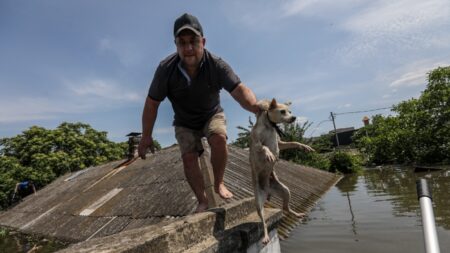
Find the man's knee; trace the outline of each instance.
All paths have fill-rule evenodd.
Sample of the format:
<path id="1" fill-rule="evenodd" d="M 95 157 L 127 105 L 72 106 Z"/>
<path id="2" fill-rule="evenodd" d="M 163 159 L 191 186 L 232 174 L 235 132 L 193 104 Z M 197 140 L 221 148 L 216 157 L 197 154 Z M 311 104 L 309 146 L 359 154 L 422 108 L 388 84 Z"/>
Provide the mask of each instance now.
<path id="1" fill-rule="evenodd" d="M 212 134 L 208 139 L 209 145 L 210 143 L 211 148 L 225 148 L 226 146 L 227 141 L 227 137 L 225 135 L 221 134 Z"/>
<path id="2" fill-rule="evenodd" d="M 196 152 L 190 152 L 182 155 L 182 159 L 183 163 L 185 169 L 190 169 L 198 165 L 198 153 Z"/>

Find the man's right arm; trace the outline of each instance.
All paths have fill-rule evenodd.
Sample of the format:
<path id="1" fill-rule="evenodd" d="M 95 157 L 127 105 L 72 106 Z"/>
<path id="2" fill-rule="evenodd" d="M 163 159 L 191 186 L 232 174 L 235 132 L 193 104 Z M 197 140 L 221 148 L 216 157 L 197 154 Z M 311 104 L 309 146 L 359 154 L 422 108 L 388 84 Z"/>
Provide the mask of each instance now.
<path id="1" fill-rule="evenodd" d="M 154 152 L 153 142 L 152 135 L 153 128 L 157 117 L 157 113 L 160 102 L 153 99 L 149 97 L 147 97 L 144 108 L 142 118 L 142 138 L 139 144 L 138 149 L 138 153 L 141 158 L 144 159 L 148 148 L 150 148 L 152 153 Z"/>

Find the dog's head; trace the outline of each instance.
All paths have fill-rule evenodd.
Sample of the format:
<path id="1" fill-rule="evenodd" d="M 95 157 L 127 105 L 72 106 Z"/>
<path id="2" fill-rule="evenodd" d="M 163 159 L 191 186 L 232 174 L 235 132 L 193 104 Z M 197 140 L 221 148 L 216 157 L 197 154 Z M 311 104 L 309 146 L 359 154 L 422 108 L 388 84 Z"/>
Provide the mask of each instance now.
<path id="1" fill-rule="evenodd" d="M 270 102 L 266 100 L 262 101 L 258 103 L 262 111 L 267 111 L 270 120 L 275 123 L 291 123 L 295 121 L 296 117 L 292 115 L 291 111 L 289 110 L 290 102 L 288 103 L 277 103 L 277 102 L 274 97 Z"/>

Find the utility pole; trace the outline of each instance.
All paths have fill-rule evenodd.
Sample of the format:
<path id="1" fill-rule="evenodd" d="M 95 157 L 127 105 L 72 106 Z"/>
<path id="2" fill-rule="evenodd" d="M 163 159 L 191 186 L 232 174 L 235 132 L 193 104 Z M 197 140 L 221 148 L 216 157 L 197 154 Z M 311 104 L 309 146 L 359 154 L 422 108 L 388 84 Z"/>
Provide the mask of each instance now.
<path id="1" fill-rule="evenodd" d="M 338 147 L 340 146 L 338 136 L 338 134 L 336 129 L 335 120 L 333 112 L 330 112 L 331 118 L 333 123 L 335 135 L 337 146 Z"/>

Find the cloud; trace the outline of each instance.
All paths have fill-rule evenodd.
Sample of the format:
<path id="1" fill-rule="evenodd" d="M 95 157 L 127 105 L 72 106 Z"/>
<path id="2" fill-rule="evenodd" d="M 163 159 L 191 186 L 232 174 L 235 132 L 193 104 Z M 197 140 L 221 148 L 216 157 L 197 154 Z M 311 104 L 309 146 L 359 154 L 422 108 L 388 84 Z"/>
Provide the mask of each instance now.
<path id="1" fill-rule="evenodd" d="M 419 0 L 398 0 L 396 1 L 383 0 L 379 1 L 371 1 L 361 12 L 357 13 L 346 20 L 342 25 L 345 29 L 362 34 L 370 34 L 375 35 L 401 33 L 417 31 L 427 27 L 448 23 L 449 19 L 449 4 L 447 0 L 429 0 L 425 1 Z"/>
<path id="2" fill-rule="evenodd" d="M 422 69 L 418 70 L 414 71 L 416 72 L 410 72 L 403 75 L 398 79 L 392 82 L 389 86 L 392 87 L 411 86 L 417 86 L 422 85 L 426 83 L 426 72 Z"/>
<path id="3" fill-rule="evenodd" d="M 141 63 L 145 56 L 143 52 L 144 48 L 139 47 L 139 46 L 136 42 L 130 41 L 117 40 L 113 40 L 109 38 L 101 38 L 98 43 L 98 48 L 100 52 L 106 53 L 110 53 L 116 56 L 119 60 L 121 64 L 127 67 L 137 64 Z"/>
<path id="4" fill-rule="evenodd" d="M 337 50 L 337 55 L 345 61 L 352 61 L 360 58 L 375 57 L 380 55 L 379 53 L 383 51 L 385 55 L 394 55 L 403 50 L 412 50 L 445 48 L 449 48 L 450 42 L 450 37 L 441 31 L 450 25 L 450 3 L 446 0 L 431 0 L 427 1 L 415 0 L 403 0 L 393 1 L 381 0 L 367 3 L 361 10 L 340 21 L 338 25 L 339 28 L 350 33 L 350 41 L 345 44 Z"/>
<path id="5" fill-rule="evenodd" d="M 392 73 L 388 74 L 392 80 L 388 86 L 395 89 L 391 92 L 396 92 L 400 88 L 404 87 L 421 86 L 425 86 L 427 83 L 427 76 L 430 71 L 440 66 L 446 66 L 450 65 L 450 63 L 446 63 L 445 61 L 438 61 L 431 59 L 427 60 L 423 60 L 412 63 L 406 66 L 402 66 L 401 68 L 393 71 Z"/>
<path id="6" fill-rule="evenodd" d="M 312 104 L 318 102 L 322 103 L 324 100 L 328 100 L 339 96 L 343 94 L 343 92 L 339 91 L 330 91 L 328 92 L 322 92 L 318 94 L 301 97 L 293 101 L 292 100 L 293 105 L 298 104 L 302 104 L 307 105 Z"/>
<path id="7" fill-rule="evenodd" d="M 140 103 L 145 99 L 136 92 L 125 90 L 124 86 L 118 84 L 114 81 L 108 81 L 97 79 L 83 81 L 62 81 L 66 88 L 60 94 L 44 97 L 37 97 L 30 95 L 24 95 L 16 98 L 0 97 L 0 123 L 7 123 L 20 122 L 34 120 L 45 120 L 57 118 L 64 114 L 84 113 L 97 111 L 101 109 L 124 105 L 124 103 Z"/>
<path id="8" fill-rule="evenodd" d="M 346 103 L 346 104 L 338 106 L 339 109 L 346 108 L 350 108 L 351 106 L 351 104 L 350 103 Z"/>
<path id="9" fill-rule="evenodd" d="M 330 17 L 330 14 L 336 15 L 337 13 L 344 12 L 350 9 L 354 8 L 362 2 L 364 1 L 359 0 L 342 0 L 338 1 L 330 0 L 293 0 L 289 1 L 286 1 L 281 7 L 283 17 L 289 17 L 297 15 L 308 16 L 318 16 L 323 18 Z"/>
<path id="10" fill-rule="evenodd" d="M 115 81 L 110 81 L 98 79 L 90 80 L 78 83 L 75 83 L 68 81 L 65 82 L 69 89 L 73 91 L 76 95 L 81 96 L 90 96 L 99 97 L 111 100 L 118 100 L 125 101 L 138 102 L 142 101 L 142 97 L 136 92 L 128 91 L 123 88 L 127 86 L 117 84 Z"/>
<path id="11" fill-rule="evenodd" d="M 8 99 L 4 98 L 0 100 L 0 123 L 9 123 L 36 120 L 43 120 L 56 118 L 57 114 L 66 113 L 82 112 L 86 110 L 86 106 L 81 104 L 74 104 L 67 101 L 60 100 L 58 101 L 53 101 L 49 98 L 21 97 L 20 98 Z"/>
<path id="12" fill-rule="evenodd" d="M 339 1 L 327 0 L 288 0 L 281 3 L 270 1 L 264 1 L 256 6 L 246 1 L 233 2 L 227 6 L 227 16 L 233 22 L 241 26 L 245 26 L 255 31 L 276 29 L 281 26 L 287 26 L 287 22 L 294 24 L 295 19 L 304 18 L 311 22 L 319 21 L 331 23 L 343 40 L 337 40 L 334 47 L 322 49 L 334 55 L 341 61 L 350 63 L 361 59 L 379 57 L 384 53 L 389 55 L 398 54 L 401 50 L 444 49 L 450 48 L 450 34 L 441 31 L 447 30 L 450 25 L 450 2 L 446 0 L 399 0 L 395 1 L 387 0 L 364 1 L 360 0 L 343 0 Z"/>

